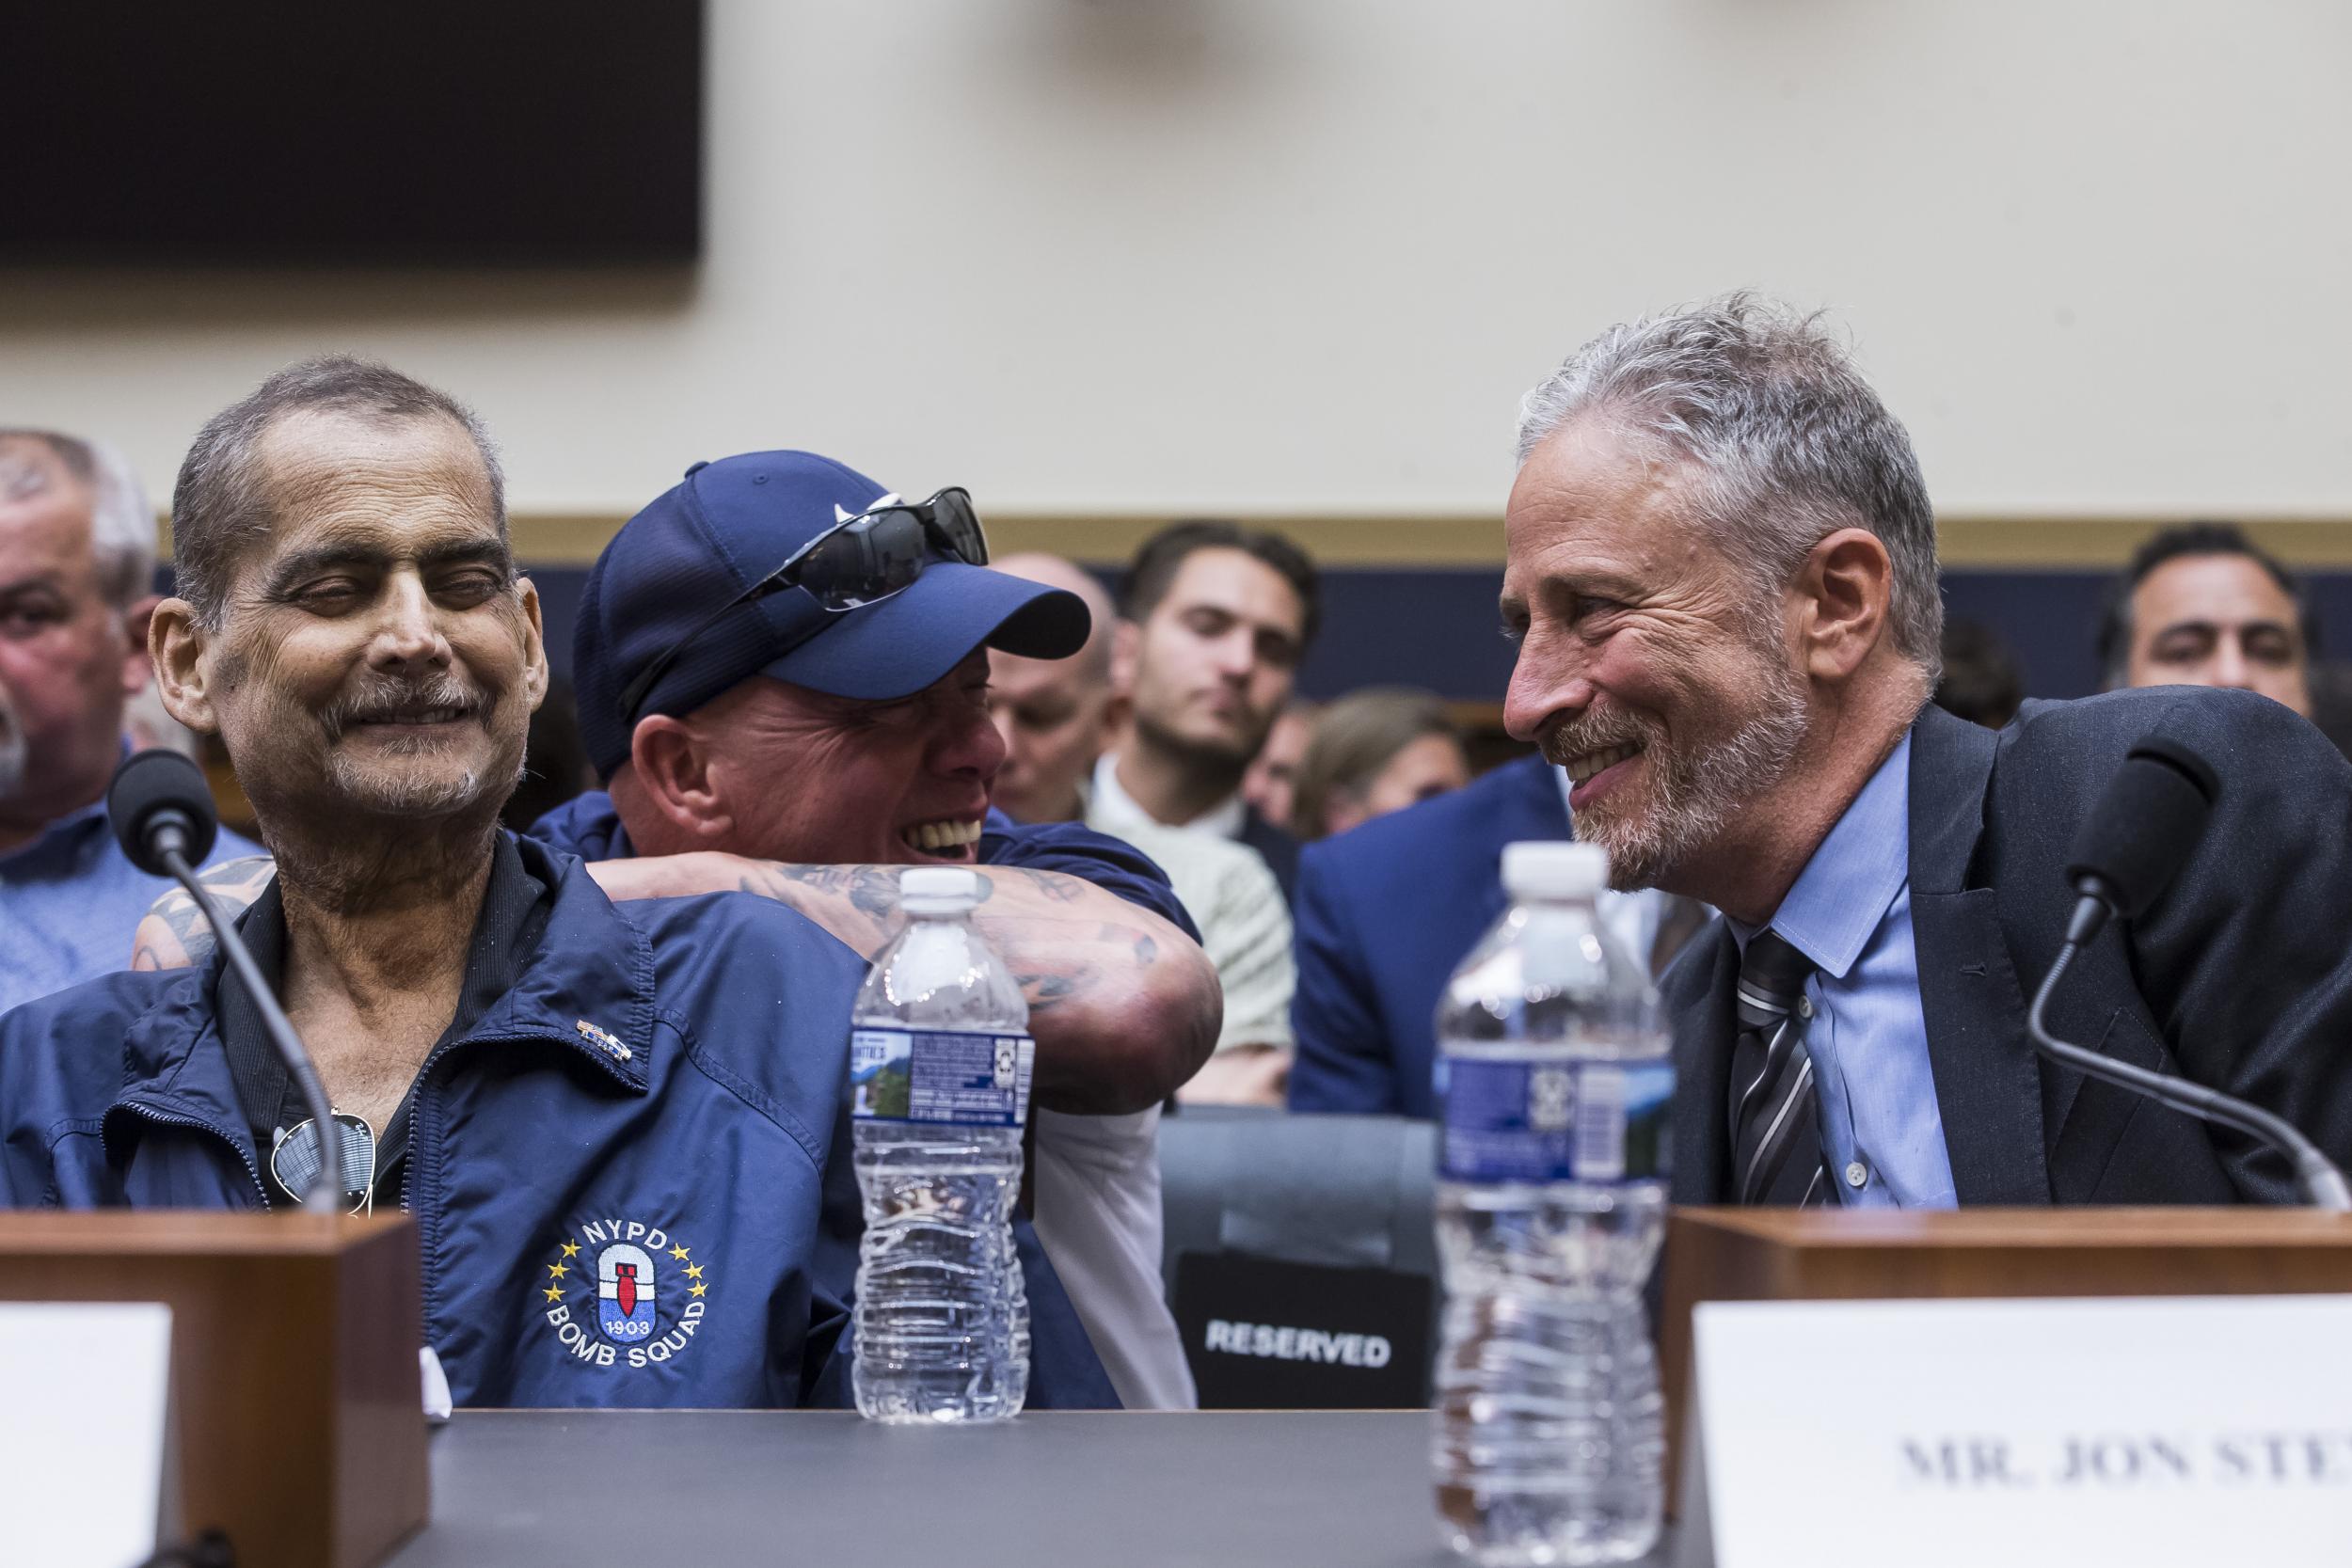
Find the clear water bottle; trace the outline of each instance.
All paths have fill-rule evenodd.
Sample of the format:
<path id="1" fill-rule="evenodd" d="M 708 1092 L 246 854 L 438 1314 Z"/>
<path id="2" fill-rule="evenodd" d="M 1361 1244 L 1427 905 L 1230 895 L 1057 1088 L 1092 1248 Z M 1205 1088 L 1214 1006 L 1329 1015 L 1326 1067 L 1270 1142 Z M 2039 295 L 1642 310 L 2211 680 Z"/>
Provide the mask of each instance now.
<path id="1" fill-rule="evenodd" d="M 850 1057 L 854 1152 L 865 1218 L 854 1312 L 853 1389 L 858 1408 L 867 1418 L 903 1422 L 989 1421 L 1017 1416 L 1025 1401 L 1029 1364 L 1028 1304 L 1009 1226 L 1023 1170 L 1022 1140 L 1034 1059 L 1026 1003 L 1014 977 L 969 922 L 981 889 L 977 873 L 955 867 L 918 867 L 898 875 L 905 927 L 877 958 L 854 1005 Z"/>
<path id="2" fill-rule="evenodd" d="M 1647 972 L 1615 942 L 1595 911 L 1608 871 L 1604 852 L 1589 844 L 1525 843 L 1506 847 L 1502 870 L 1511 906 L 1457 968 L 1439 1004 L 1438 1088 L 1441 1108 L 1438 1237 L 1448 1294 L 1433 1453 L 1440 1529 L 1457 1554 L 1482 1564 L 1584 1564 L 1633 1560 L 1656 1544 L 1662 1505 L 1662 1408 L 1641 1296 L 1663 1234 L 1673 1078 L 1669 1044 Z"/>

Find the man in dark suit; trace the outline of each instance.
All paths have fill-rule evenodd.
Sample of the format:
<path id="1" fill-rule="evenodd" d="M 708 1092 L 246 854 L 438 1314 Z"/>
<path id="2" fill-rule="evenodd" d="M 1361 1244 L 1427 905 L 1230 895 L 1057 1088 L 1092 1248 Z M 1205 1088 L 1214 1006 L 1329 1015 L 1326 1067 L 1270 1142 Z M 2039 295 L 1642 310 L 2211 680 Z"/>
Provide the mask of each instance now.
<path id="1" fill-rule="evenodd" d="M 1287 1097 L 1292 1111 L 1433 1116 L 1434 1015 L 1444 985 L 1460 959 L 1504 908 L 1499 863 L 1506 843 L 1571 837 L 1561 770 L 1538 755 L 1499 766 L 1464 787 L 1305 847 L 1294 911 L 1299 977 L 1292 1015 L 1297 1049 Z M 1689 901 L 1656 894 L 1609 894 L 1603 896 L 1603 916 L 1632 949 L 1660 968 L 1696 929 L 1705 912 Z"/>
<path id="2" fill-rule="evenodd" d="M 2071 972 L 2050 1018 L 2060 1037 L 2244 1096 L 2297 1123 L 2339 1161 L 2352 1160 L 2352 956 L 2344 906 L 2352 882 L 2352 769 L 2297 716 L 2248 693 L 2161 689 L 2029 707 L 1997 736 L 1929 707 L 1941 621 L 1933 521 L 1907 436 L 1819 325 L 1742 294 L 1604 332 L 1527 397 L 1510 511 L 1503 618 L 1521 642 L 1505 722 L 1567 768 L 1580 834 L 1609 848 L 1614 884 L 1678 891 L 1724 911 L 1666 978 L 1680 1077 L 1675 1128 L 1677 1200 L 1898 1205 L 2290 1201 L 2286 1164 L 2246 1140 L 2041 1061 L 2026 1037 L 2026 997 L 2058 948 L 2074 895 L 2061 871 L 2072 836 L 2133 743 L 2159 732 L 2197 749 L 2220 775 L 2219 803 L 2183 876 L 2139 921 L 2110 924 Z"/>

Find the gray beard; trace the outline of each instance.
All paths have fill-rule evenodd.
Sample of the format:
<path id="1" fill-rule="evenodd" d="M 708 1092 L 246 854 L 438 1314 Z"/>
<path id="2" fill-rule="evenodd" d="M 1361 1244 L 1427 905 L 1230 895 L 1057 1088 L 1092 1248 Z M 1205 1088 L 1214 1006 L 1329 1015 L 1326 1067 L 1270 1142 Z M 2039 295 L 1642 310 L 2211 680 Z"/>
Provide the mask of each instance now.
<path id="1" fill-rule="evenodd" d="M 1707 845 L 1743 804 L 1787 777 L 1792 768 L 1806 730 L 1805 689 L 1802 678 L 1775 659 L 1761 662 L 1765 679 L 1755 708 L 1729 737 L 1695 752 L 1675 751 L 1645 726 L 1640 738 L 1656 780 L 1645 812 L 1592 812 L 1579 816 L 1574 826 L 1578 838 L 1602 847 L 1610 860 L 1610 885 L 1620 892 L 1654 887 L 1692 852 Z M 1562 731 L 1546 739 L 1545 752 L 1557 763 L 1570 752 L 1557 749 Z M 1591 743 L 1581 738 L 1571 750 L 1582 752 Z"/>
<path id="2" fill-rule="evenodd" d="M 445 816 L 481 800 L 488 785 L 477 769 L 468 769 L 453 778 L 438 781 L 410 776 L 390 782 L 364 775 L 339 755 L 329 759 L 328 777 L 337 793 L 355 806 L 383 816 L 425 817 Z M 520 784 L 524 770 L 524 759 L 518 757 L 513 776 L 503 781 L 498 794 L 501 806 Z"/>

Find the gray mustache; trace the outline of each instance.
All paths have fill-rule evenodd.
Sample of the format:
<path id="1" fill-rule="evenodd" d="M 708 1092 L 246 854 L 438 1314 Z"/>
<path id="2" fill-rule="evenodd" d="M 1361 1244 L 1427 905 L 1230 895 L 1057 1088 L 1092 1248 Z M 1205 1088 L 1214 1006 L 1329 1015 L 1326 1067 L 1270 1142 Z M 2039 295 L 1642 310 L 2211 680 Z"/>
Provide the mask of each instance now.
<path id="1" fill-rule="evenodd" d="M 1647 728 L 1629 718 L 1612 714 L 1563 724 L 1540 734 L 1536 746 L 1547 760 L 1563 767 L 1577 756 L 1622 745 L 1646 745 L 1654 738 Z"/>
<path id="2" fill-rule="evenodd" d="M 487 706 L 487 697 L 453 676 L 446 675 L 426 681 L 373 685 L 342 694 L 321 714 L 321 721 L 331 738 L 338 738 L 356 724 L 389 720 L 405 712 L 438 708 L 454 708 L 469 714 Z"/>

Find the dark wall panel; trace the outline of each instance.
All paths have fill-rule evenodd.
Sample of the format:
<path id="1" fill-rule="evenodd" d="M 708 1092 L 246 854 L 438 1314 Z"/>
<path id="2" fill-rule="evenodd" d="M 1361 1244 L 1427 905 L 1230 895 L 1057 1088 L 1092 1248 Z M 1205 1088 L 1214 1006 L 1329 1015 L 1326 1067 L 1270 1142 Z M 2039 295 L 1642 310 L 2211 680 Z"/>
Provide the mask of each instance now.
<path id="1" fill-rule="evenodd" d="M 0 56 L 10 68 L 0 99 L 0 145 L 8 150 L 8 194 L 0 202 L 0 261 L 42 263 L 315 265 L 685 263 L 699 254 L 702 226 L 704 9 L 700 0 L 241 0 L 224 4 L 157 4 L 148 0 L 54 0 L 7 8 Z"/>

